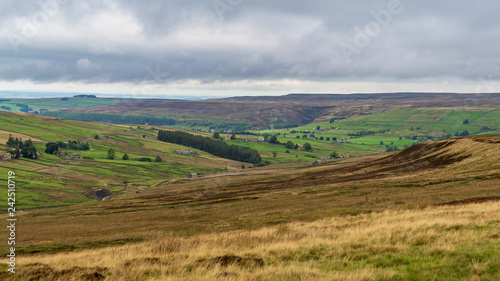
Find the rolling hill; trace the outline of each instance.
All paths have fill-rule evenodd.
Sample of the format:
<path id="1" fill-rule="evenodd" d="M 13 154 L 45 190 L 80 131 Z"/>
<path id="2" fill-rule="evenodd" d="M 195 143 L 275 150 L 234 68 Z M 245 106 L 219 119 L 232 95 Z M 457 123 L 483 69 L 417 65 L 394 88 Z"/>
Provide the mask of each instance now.
<path id="1" fill-rule="evenodd" d="M 497 121 L 500 115 L 495 95 L 485 95 L 470 104 L 470 97 L 449 94 L 447 104 L 436 99 L 418 103 L 412 100 L 413 94 L 396 94 L 384 96 L 353 96 L 343 100 L 337 96 L 311 96 L 295 95 L 265 99 L 250 98 L 189 102 L 172 101 L 134 102 L 68 110 L 111 114 L 110 108 L 126 115 L 128 106 L 139 115 L 146 115 L 148 106 L 154 107 L 150 114 L 156 114 L 168 108 L 179 116 L 202 122 L 247 122 L 245 118 L 257 118 L 254 124 L 268 124 L 269 120 L 289 120 L 300 114 L 304 125 L 286 129 L 249 130 L 226 142 L 255 149 L 263 156 L 261 166 L 219 158 L 200 150 L 157 140 L 158 129 L 180 130 L 211 138 L 213 132 L 184 130 L 203 128 L 185 123 L 171 127 L 145 125 L 121 125 L 79 121 L 0 110 L 0 152 L 8 151 L 5 143 L 10 134 L 25 140 L 30 138 L 41 155 L 38 159 L 0 160 L 0 174 L 15 172 L 17 177 L 16 206 L 22 222 L 18 229 L 19 280 L 31 279 L 48 280 L 123 280 L 126 276 L 136 280 L 192 279 L 203 280 L 207 277 L 224 280 L 346 280 L 427 280 L 438 274 L 447 280 L 479 279 L 494 280 L 500 276 L 498 224 L 500 203 L 500 128 Z M 90 150 L 81 151 L 62 149 L 67 155 L 44 154 L 45 144 L 58 141 L 89 142 Z M 283 144 L 289 140 L 303 149 L 305 142 L 312 144 L 313 151 L 286 148 Z M 275 134 L 280 144 L 272 144 L 258 138 Z M 334 151 L 352 156 L 339 159 L 326 159 Z M 280 119 L 272 111 L 277 108 L 288 117 Z M 106 159 L 110 148 L 116 152 L 116 159 Z M 475 136 L 451 137 L 465 131 Z M 198 173 L 198 179 L 187 179 L 189 173 Z M 216 115 L 231 111 L 231 117 Z M 3 177 L 0 184 L 5 187 L 8 181 Z M 192 150 L 190 154 L 175 153 L 179 151 Z M 121 160 L 125 152 L 131 159 Z M 323 156 L 323 162 L 311 165 Z M 5 192 L 0 199 L 6 201 Z M 146 158 L 152 162 L 139 161 Z"/>
<path id="2" fill-rule="evenodd" d="M 77 109 L 69 109 L 65 111 L 70 111 L 84 113 L 97 113 L 120 114 L 151 116 L 165 116 L 191 123 L 212 123 L 223 122 L 235 124 L 245 124 L 256 127 L 272 124 L 280 125 L 299 124 L 306 124 L 314 119 L 320 112 L 329 107 L 323 106 L 318 106 L 304 105 L 289 103 L 269 103 L 253 102 L 249 103 L 237 102 L 231 102 L 223 100 L 208 100 L 204 101 L 143 101 Z"/>
<path id="3" fill-rule="evenodd" d="M 291 94 L 282 96 L 244 97 L 237 97 L 199 101 L 137 101 L 74 109 L 66 109 L 66 111 L 74 111 L 82 113 L 98 113 L 121 114 L 155 116 L 166 116 L 190 123 L 219 122 L 247 124 L 254 127 L 263 127 L 271 125 L 288 125 L 292 124 L 305 125 L 321 117 L 333 115 L 348 117 L 376 113 L 394 109 L 396 107 L 409 107 L 496 107 L 500 106 L 500 94 L 481 94 L 423 93 L 395 93 L 391 94 L 353 94 L 349 95 L 327 94 Z"/>
<path id="4" fill-rule="evenodd" d="M 106 189 L 118 195 L 123 193 L 134 192 L 147 188 L 155 184 L 169 179 L 184 178 L 190 173 L 205 174 L 240 168 L 241 163 L 216 157 L 197 149 L 193 155 L 183 155 L 173 152 L 186 147 L 157 141 L 157 132 L 153 129 L 138 128 L 129 126 L 67 120 L 22 113 L 0 112 L 0 151 L 10 150 L 4 145 L 10 134 L 24 140 L 31 139 L 41 154 L 40 159 L 25 159 L 6 161 L 0 161 L 0 171 L 4 174 L 13 169 L 22 176 L 18 182 L 19 190 L 18 209 L 49 207 L 94 201 L 95 197 L 91 196 L 95 190 Z M 92 149 L 84 151 L 60 149 L 69 155 L 80 155 L 80 159 L 68 156 L 61 157 L 44 152 L 46 143 L 59 141 L 80 141 L 89 143 Z M 113 160 L 106 159 L 108 149 L 114 149 L 117 159 Z M 120 158 L 126 153 L 130 156 L 130 161 L 124 161 Z M 150 158 L 152 162 L 137 161 L 141 158 Z M 158 163 L 154 162 L 157 156 L 161 156 L 162 162 Z M 1 185 L 6 185 L 6 179 L 0 178 Z M 1 194 L 3 200 L 7 195 Z"/>
<path id="5" fill-rule="evenodd" d="M 497 233 L 500 177 L 500 135 L 486 135 L 425 142 L 386 156 L 370 156 L 330 162 L 316 167 L 287 168 L 278 170 L 266 168 L 247 170 L 224 176 L 209 176 L 195 180 L 180 179 L 165 181 L 139 193 L 128 193 L 110 200 L 58 208 L 27 211 L 23 213 L 23 227 L 19 230 L 22 247 L 20 251 L 25 258 L 21 277 L 31 276 L 37 272 L 47 280 L 55 276 L 72 279 L 90 273 L 117 281 L 124 276 L 157 280 L 172 278 L 201 280 L 207 276 L 217 276 L 229 280 L 268 279 L 288 279 L 303 276 L 316 280 L 359 279 L 369 280 L 414 278 L 422 280 L 440 274 L 450 280 L 458 280 L 480 276 L 491 279 L 499 276 L 498 248 L 500 241 Z M 112 256 L 132 250 L 133 255 Z M 427 267 L 440 260 L 440 267 Z M 482 204 L 459 207 L 471 203 Z M 420 272 L 421 266 L 429 269 Z"/>

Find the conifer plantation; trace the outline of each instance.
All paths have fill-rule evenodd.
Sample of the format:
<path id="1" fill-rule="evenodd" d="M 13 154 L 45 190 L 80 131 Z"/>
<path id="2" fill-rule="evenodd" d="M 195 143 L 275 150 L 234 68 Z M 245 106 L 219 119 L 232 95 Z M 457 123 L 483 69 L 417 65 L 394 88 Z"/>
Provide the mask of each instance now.
<path id="1" fill-rule="evenodd" d="M 219 140 L 216 140 L 179 131 L 174 131 L 160 130 L 158 133 L 158 140 L 171 143 L 178 144 L 198 149 L 222 158 L 255 164 L 261 163 L 261 158 L 259 154 L 256 150 L 251 148 L 233 145 L 229 145 Z"/>

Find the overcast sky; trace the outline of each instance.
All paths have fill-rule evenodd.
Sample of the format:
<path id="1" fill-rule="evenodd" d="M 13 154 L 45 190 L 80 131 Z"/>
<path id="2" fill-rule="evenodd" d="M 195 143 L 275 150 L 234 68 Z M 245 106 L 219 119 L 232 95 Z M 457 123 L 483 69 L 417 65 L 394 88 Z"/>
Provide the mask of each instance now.
<path id="1" fill-rule="evenodd" d="M 58 0 L 1 0 L 0 8 L 0 91 L 71 92 L 116 94 L 125 96 L 170 95 L 212 95 L 223 96 L 246 95 L 271 95 L 304 92 L 315 93 L 386 92 L 404 91 L 461 92 L 500 92 L 500 2 L 491 0 L 473 2 L 452 0 L 435 1 L 399 0 L 345 1 L 247 0 L 120 0 L 84 0 L 80 1 Z"/>

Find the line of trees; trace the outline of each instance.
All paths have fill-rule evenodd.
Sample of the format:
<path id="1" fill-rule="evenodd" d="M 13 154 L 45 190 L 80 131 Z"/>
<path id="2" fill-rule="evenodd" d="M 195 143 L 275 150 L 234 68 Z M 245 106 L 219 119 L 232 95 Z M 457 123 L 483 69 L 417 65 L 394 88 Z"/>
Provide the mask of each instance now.
<path id="1" fill-rule="evenodd" d="M 373 131 L 360 131 L 353 134 L 348 134 L 348 136 L 359 137 L 361 137 L 375 134 L 377 132 Z"/>
<path id="2" fill-rule="evenodd" d="M 6 141 L 6 146 L 12 150 L 8 151 L 11 153 L 13 158 L 18 159 L 21 157 L 33 159 L 37 159 L 38 157 L 37 150 L 30 138 L 28 140 L 23 142 L 21 138 L 16 138 L 14 139 L 11 134 L 7 142 Z"/>
<path id="3" fill-rule="evenodd" d="M 67 112 L 67 111 L 48 111 L 43 113 L 43 115 L 52 117 L 56 117 L 75 120 L 86 121 L 91 121 L 108 123 L 115 124 L 143 124 L 147 123 L 151 125 L 155 125 L 159 126 L 166 125 L 176 125 L 177 121 L 173 119 L 165 117 L 159 117 L 136 115 L 120 115 L 116 114 L 94 113 Z"/>
<path id="4" fill-rule="evenodd" d="M 281 145 L 282 144 L 288 149 L 298 149 L 300 148 L 298 144 L 296 144 L 291 141 L 287 141 L 286 143 L 282 143 L 278 140 L 277 135 L 275 135 L 269 136 L 268 134 L 264 134 L 264 141 L 268 141 L 271 144 Z M 310 151 L 312 150 L 312 146 L 308 143 L 306 143 L 303 145 L 303 149 Z M 307 138 L 307 135 L 305 135 L 305 138 Z"/>
<path id="5" fill-rule="evenodd" d="M 219 157 L 248 163 L 257 164 L 261 162 L 261 158 L 258 152 L 254 149 L 241 146 L 231 145 L 218 140 L 214 140 L 209 138 L 195 135 L 179 131 L 172 131 L 160 130 L 158 133 L 158 140 L 162 141 L 186 146 L 196 148 Z"/>
<path id="6" fill-rule="evenodd" d="M 209 132 L 213 129 L 214 130 L 223 132 L 224 131 L 230 131 L 228 130 L 235 132 L 240 131 L 244 131 L 251 128 L 252 126 L 248 124 L 241 123 L 237 123 L 215 122 L 205 122 L 185 121 L 181 121 L 181 123 L 183 123 L 192 127 L 207 127 Z"/>
<path id="7" fill-rule="evenodd" d="M 347 119 L 344 117 L 338 117 L 336 118 L 331 118 L 329 122 L 330 123 L 334 123 L 336 121 L 343 120 Z"/>
<path id="8" fill-rule="evenodd" d="M 97 98 L 96 95 L 93 95 L 84 94 L 80 95 L 74 95 L 75 98 Z"/>
<path id="9" fill-rule="evenodd" d="M 46 144 L 45 154 L 46 153 L 51 154 L 55 154 L 60 148 L 74 150 L 90 150 L 90 146 L 88 142 L 71 141 L 65 142 L 60 141 L 56 142 L 50 142 Z"/>
<path id="10" fill-rule="evenodd" d="M 283 129 L 294 128 L 299 127 L 299 124 L 297 123 L 275 123 L 274 125 L 273 123 L 273 128 L 276 129 Z"/>

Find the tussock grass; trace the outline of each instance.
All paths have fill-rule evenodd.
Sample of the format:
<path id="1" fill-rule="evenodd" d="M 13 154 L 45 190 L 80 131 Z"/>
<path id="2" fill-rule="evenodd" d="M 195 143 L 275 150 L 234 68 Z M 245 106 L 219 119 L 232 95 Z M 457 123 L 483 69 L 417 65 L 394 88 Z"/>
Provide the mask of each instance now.
<path id="1" fill-rule="evenodd" d="M 187 238 L 167 233 L 150 233 L 152 239 L 140 243 L 67 253 L 22 257 L 17 277 L 20 281 L 34 273 L 31 265 L 38 263 L 52 270 L 39 280 L 80 280 L 82 274 L 102 274 L 108 280 L 498 280 L 500 276 L 500 237 L 498 232 L 500 221 L 500 202 L 489 202 L 480 204 L 434 207 L 413 210 L 395 209 L 375 213 L 352 216 L 337 216 L 310 222 L 296 222 L 251 230 L 240 230 L 221 233 L 201 233 Z"/>

